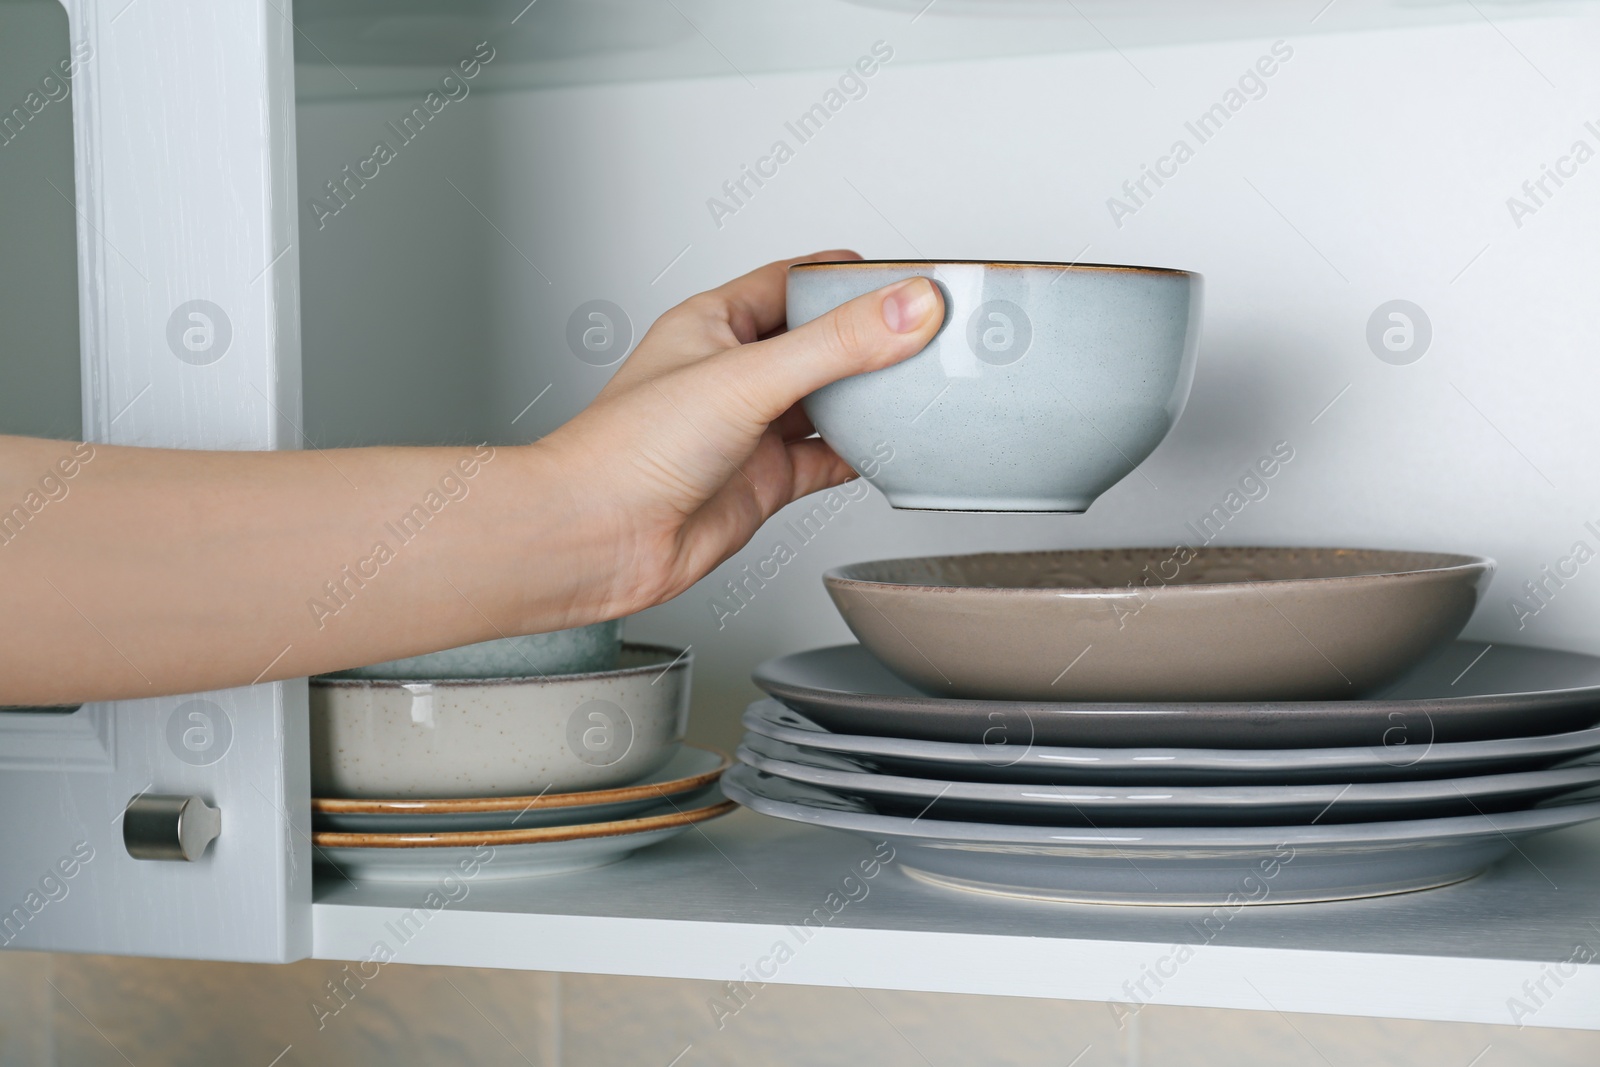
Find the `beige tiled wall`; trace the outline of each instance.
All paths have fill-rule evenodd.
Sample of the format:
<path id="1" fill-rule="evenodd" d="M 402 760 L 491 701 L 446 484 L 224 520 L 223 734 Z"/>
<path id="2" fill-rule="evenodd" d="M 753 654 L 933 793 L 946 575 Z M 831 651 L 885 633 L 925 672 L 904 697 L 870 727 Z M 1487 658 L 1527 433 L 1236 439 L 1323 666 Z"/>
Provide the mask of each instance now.
<path id="1" fill-rule="evenodd" d="M 297 1065 L 534 1065 L 538 1067 L 708 1067 L 863 1064 L 879 1067 L 1210 1067 L 1280 1067 L 1301 1064 L 1334 1067 L 1591 1067 L 1600 1061 L 1600 1034 L 1150 1006 L 1121 1031 L 1104 1005 L 834 988 L 767 986 L 737 1000 L 719 983 L 390 965 L 360 984 L 338 964 L 315 960 L 279 967 L 0 952 L 0 1067 L 150 1067 L 293 1067 Z M 347 1003 L 335 1014 L 318 1014 L 330 982 L 344 982 Z"/>

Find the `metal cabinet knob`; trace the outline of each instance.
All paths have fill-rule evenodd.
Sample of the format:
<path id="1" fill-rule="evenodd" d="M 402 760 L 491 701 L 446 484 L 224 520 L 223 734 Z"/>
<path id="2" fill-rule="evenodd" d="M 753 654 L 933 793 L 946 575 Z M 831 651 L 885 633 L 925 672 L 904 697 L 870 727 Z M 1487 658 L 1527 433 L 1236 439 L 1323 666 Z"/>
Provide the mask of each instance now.
<path id="1" fill-rule="evenodd" d="M 130 800 L 123 817 L 123 837 L 128 854 L 137 860 L 197 861 L 220 832 L 220 811 L 196 796 L 171 796 L 140 794 Z"/>

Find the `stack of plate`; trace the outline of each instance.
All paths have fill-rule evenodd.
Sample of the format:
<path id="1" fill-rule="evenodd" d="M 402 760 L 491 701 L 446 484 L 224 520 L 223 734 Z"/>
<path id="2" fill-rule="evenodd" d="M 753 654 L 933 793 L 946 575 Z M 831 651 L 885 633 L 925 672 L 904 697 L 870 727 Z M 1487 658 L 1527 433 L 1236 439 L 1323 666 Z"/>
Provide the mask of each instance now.
<path id="1" fill-rule="evenodd" d="M 687 722 L 691 658 L 686 651 L 650 645 L 620 645 L 614 626 L 607 635 L 552 635 L 549 647 L 530 646 L 528 639 L 492 643 L 314 679 L 311 688 L 313 845 L 317 862 L 352 880 L 436 882 L 446 878 L 497 879 L 561 873 L 608 864 L 733 809 L 717 786 L 729 762 L 721 753 L 682 744 Z"/>
<path id="2" fill-rule="evenodd" d="M 757 702 L 743 716 L 747 734 L 724 784 L 728 795 L 762 813 L 889 841 L 907 874 L 941 886 L 1039 898 L 1110 903 L 1230 905 L 1340 899 L 1429 888 L 1469 878 L 1514 851 L 1522 838 L 1600 817 L 1600 658 L 1548 650 L 1453 641 L 1491 565 L 1464 557 L 1237 549 L 1198 553 L 1156 590 L 1085 581 L 1085 571 L 1139 570 L 1171 552 L 1021 554 L 861 565 L 827 576 L 851 626 L 879 655 L 853 644 L 787 656 L 763 664 L 754 680 L 776 699 Z M 1098 654 L 1083 680 L 1090 699 L 1041 699 L 1037 679 L 1065 681 Z M 1263 698 L 1262 675 L 1295 699 Z M 1360 677 L 1368 695 L 1337 699 Z M 1059 654 L 1046 665 L 1033 662 L 1051 641 Z M 1410 661 L 1395 663 L 1398 646 L 1413 649 Z M 1174 699 L 1187 685 L 1200 699 Z"/>

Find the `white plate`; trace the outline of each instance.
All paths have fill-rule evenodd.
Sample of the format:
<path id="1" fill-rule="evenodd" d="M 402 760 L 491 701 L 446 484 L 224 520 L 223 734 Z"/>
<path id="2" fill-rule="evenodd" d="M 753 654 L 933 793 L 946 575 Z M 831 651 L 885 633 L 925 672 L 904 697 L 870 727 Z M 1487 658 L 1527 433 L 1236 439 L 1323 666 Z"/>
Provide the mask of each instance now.
<path id="1" fill-rule="evenodd" d="M 913 878 L 946 887 L 1009 896 L 1090 903 L 1219 906 L 1320 901 L 1375 896 L 1447 885 L 1474 876 L 1512 852 L 1520 839 L 1600 818 L 1600 799 L 1572 798 L 1516 813 L 1408 821 L 1284 827 L 1066 828 L 915 819 L 874 814 L 865 804 L 739 765 L 724 774 L 723 789 L 729 797 L 761 813 L 893 844 L 900 867 Z"/>
<path id="2" fill-rule="evenodd" d="M 364 800 L 314 798 L 311 805 L 315 829 L 342 832 L 400 832 L 423 833 L 497 830 L 594 823 L 674 810 L 672 804 L 694 808 L 730 762 L 721 752 L 685 745 L 664 767 L 637 782 L 613 788 L 572 793 L 548 793 L 536 796 L 429 800 L 402 799 Z"/>
<path id="3" fill-rule="evenodd" d="M 332 875 L 358 883 L 362 881 L 433 883 L 449 888 L 461 882 L 547 876 L 601 866 L 618 861 L 636 851 L 682 834 L 697 824 L 727 813 L 735 806 L 715 792 L 697 807 L 639 818 L 575 826 L 442 834 L 346 834 L 326 832 L 313 833 L 313 858 Z"/>
<path id="4" fill-rule="evenodd" d="M 1241 784 L 1266 779 L 1276 783 L 1349 782 L 1420 779 L 1537 770 L 1600 751 L 1600 727 L 1552 735 L 1463 742 L 1397 744 L 1350 748 L 1263 749 L 1058 747 L 1039 744 L 975 744 L 833 733 L 774 699 L 753 702 L 743 715 L 745 729 L 817 753 L 830 753 L 851 759 L 859 769 L 918 777 L 1043 784 L 1160 782 L 1169 785 L 1221 783 Z"/>
<path id="5" fill-rule="evenodd" d="M 1159 783 L 1054 785 L 954 781 L 863 772 L 838 755 L 810 753 L 760 735 L 748 735 L 738 751 L 739 760 L 759 770 L 849 796 L 863 797 L 878 813 L 953 820 L 996 821 L 1065 826 L 1151 826 L 1298 825 L 1431 818 L 1499 812 L 1528 807 L 1540 801 L 1600 785 L 1600 765 L 1452 779 L 1367 783 L 1170 786 Z"/>

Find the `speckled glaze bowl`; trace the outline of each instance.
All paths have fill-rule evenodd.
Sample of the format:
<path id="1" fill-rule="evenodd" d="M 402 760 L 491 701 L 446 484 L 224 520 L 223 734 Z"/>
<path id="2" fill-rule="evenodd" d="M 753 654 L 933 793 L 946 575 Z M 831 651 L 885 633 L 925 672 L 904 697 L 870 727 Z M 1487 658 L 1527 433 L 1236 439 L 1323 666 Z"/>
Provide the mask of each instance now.
<path id="1" fill-rule="evenodd" d="M 533 675 L 553 675 L 612 670 L 617 664 L 621 644 L 622 620 L 614 620 L 571 629 L 493 640 L 337 672 L 328 677 L 392 680 L 478 679 Z"/>
<path id="2" fill-rule="evenodd" d="M 1467 623 L 1495 567 L 1487 557 L 1353 548 L 1179 547 L 999 553 L 876 561 L 837 568 L 824 575 L 825 585 L 849 627 L 876 658 L 902 679 L 930 694 L 968 698 L 1039 701 L 1284 701 L 1361 698 L 1393 680 L 1455 637 Z"/>
<path id="3" fill-rule="evenodd" d="M 615 670 L 554 676 L 418 682 L 318 677 L 310 685 L 311 768 L 313 796 L 335 798 L 450 798 L 525 795 L 605 788 L 635 781 L 658 770 L 679 750 L 687 726 L 692 658 L 689 652 L 653 645 L 625 644 Z"/>
<path id="4" fill-rule="evenodd" d="M 1176 422 L 1190 392 L 1198 343 L 1202 277 L 1182 270 L 1082 264 L 933 261 L 858 261 L 797 264 L 788 271 L 787 319 L 793 329 L 856 297 L 913 275 L 931 278 L 944 294 L 947 318 L 925 350 L 896 366 L 838 381 L 806 397 L 804 407 L 822 437 L 897 508 L 952 511 L 1081 512 L 1152 452 Z"/>

